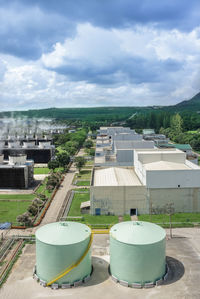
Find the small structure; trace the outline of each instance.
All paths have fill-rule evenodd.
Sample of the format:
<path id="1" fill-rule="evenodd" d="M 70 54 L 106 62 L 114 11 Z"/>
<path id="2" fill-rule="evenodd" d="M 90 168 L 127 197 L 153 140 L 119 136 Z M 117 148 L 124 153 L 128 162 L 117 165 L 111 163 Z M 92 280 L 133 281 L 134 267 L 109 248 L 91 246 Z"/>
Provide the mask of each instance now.
<path id="1" fill-rule="evenodd" d="M 90 201 L 85 201 L 87 202 L 82 202 L 80 207 L 82 215 L 83 214 L 88 214 L 90 210 Z"/>

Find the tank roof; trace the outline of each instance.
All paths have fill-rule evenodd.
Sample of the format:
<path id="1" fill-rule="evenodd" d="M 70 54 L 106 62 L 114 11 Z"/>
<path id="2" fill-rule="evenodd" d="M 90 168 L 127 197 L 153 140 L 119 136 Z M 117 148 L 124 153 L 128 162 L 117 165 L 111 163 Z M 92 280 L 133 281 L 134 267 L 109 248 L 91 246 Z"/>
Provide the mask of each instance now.
<path id="1" fill-rule="evenodd" d="M 36 238 L 40 241 L 47 244 L 54 245 L 69 245 L 81 242 L 83 241 L 90 236 L 91 232 L 90 228 L 87 225 L 80 223 L 68 221 L 69 222 L 66 221 L 62 222 L 58 222 L 47 224 L 43 226 L 36 231 Z"/>
<path id="2" fill-rule="evenodd" d="M 166 233 L 164 229 L 157 225 L 152 223 L 141 221 L 128 221 L 126 222 L 122 222 L 117 224 L 112 227 L 110 231 L 110 235 L 115 239 L 120 242 L 129 244 L 134 245 L 144 245 L 156 243 L 162 240 L 166 237 Z"/>

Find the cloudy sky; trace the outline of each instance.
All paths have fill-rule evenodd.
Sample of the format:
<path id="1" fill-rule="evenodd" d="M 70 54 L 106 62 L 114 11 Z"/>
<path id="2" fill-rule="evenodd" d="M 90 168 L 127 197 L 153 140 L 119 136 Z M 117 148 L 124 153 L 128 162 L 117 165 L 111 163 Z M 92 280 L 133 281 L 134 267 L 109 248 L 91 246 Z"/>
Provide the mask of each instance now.
<path id="1" fill-rule="evenodd" d="M 200 91 L 200 0 L 194 0 L 32 0 L 0 0 L 0 96 L 1 110 L 15 110 L 54 107 L 130 106 L 161 105 L 171 105 L 191 97 Z"/>

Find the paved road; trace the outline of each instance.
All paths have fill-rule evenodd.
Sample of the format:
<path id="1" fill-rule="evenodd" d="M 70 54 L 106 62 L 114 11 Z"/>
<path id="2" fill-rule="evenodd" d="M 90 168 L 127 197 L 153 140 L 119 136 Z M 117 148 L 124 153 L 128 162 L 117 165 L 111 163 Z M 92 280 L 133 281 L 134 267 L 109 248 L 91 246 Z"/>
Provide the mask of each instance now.
<path id="1" fill-rule="evenodd" d="M 55 222 L 56 222 L 59 212 L 65 199 L 67 193 L 71 188 L 73 186 L 71 186 L 75 172 L 75 168 L 73 164 L 72 165 L 69 171 L 65 176 L 64 180 L 60 186 L 50 206 L 47 211 L 45 216 L 42 221 L 40 225 L 41 226 L 48 223 Z"/>

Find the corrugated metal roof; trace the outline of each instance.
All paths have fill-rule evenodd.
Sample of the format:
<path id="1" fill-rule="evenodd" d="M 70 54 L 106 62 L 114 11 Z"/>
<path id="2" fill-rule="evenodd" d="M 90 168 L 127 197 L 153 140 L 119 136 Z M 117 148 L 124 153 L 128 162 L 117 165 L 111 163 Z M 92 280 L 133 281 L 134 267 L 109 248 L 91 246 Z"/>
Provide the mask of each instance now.
<path id="1" fill-rule="evenodd" d="M 94 186 L 138 186 L 142 185 L 136 174 L 133 169 L 128 169 L 115 167 L 111 167 L 109 168 L 101 169 L 97 170 L 97 168 L 94 173 Z"/>

